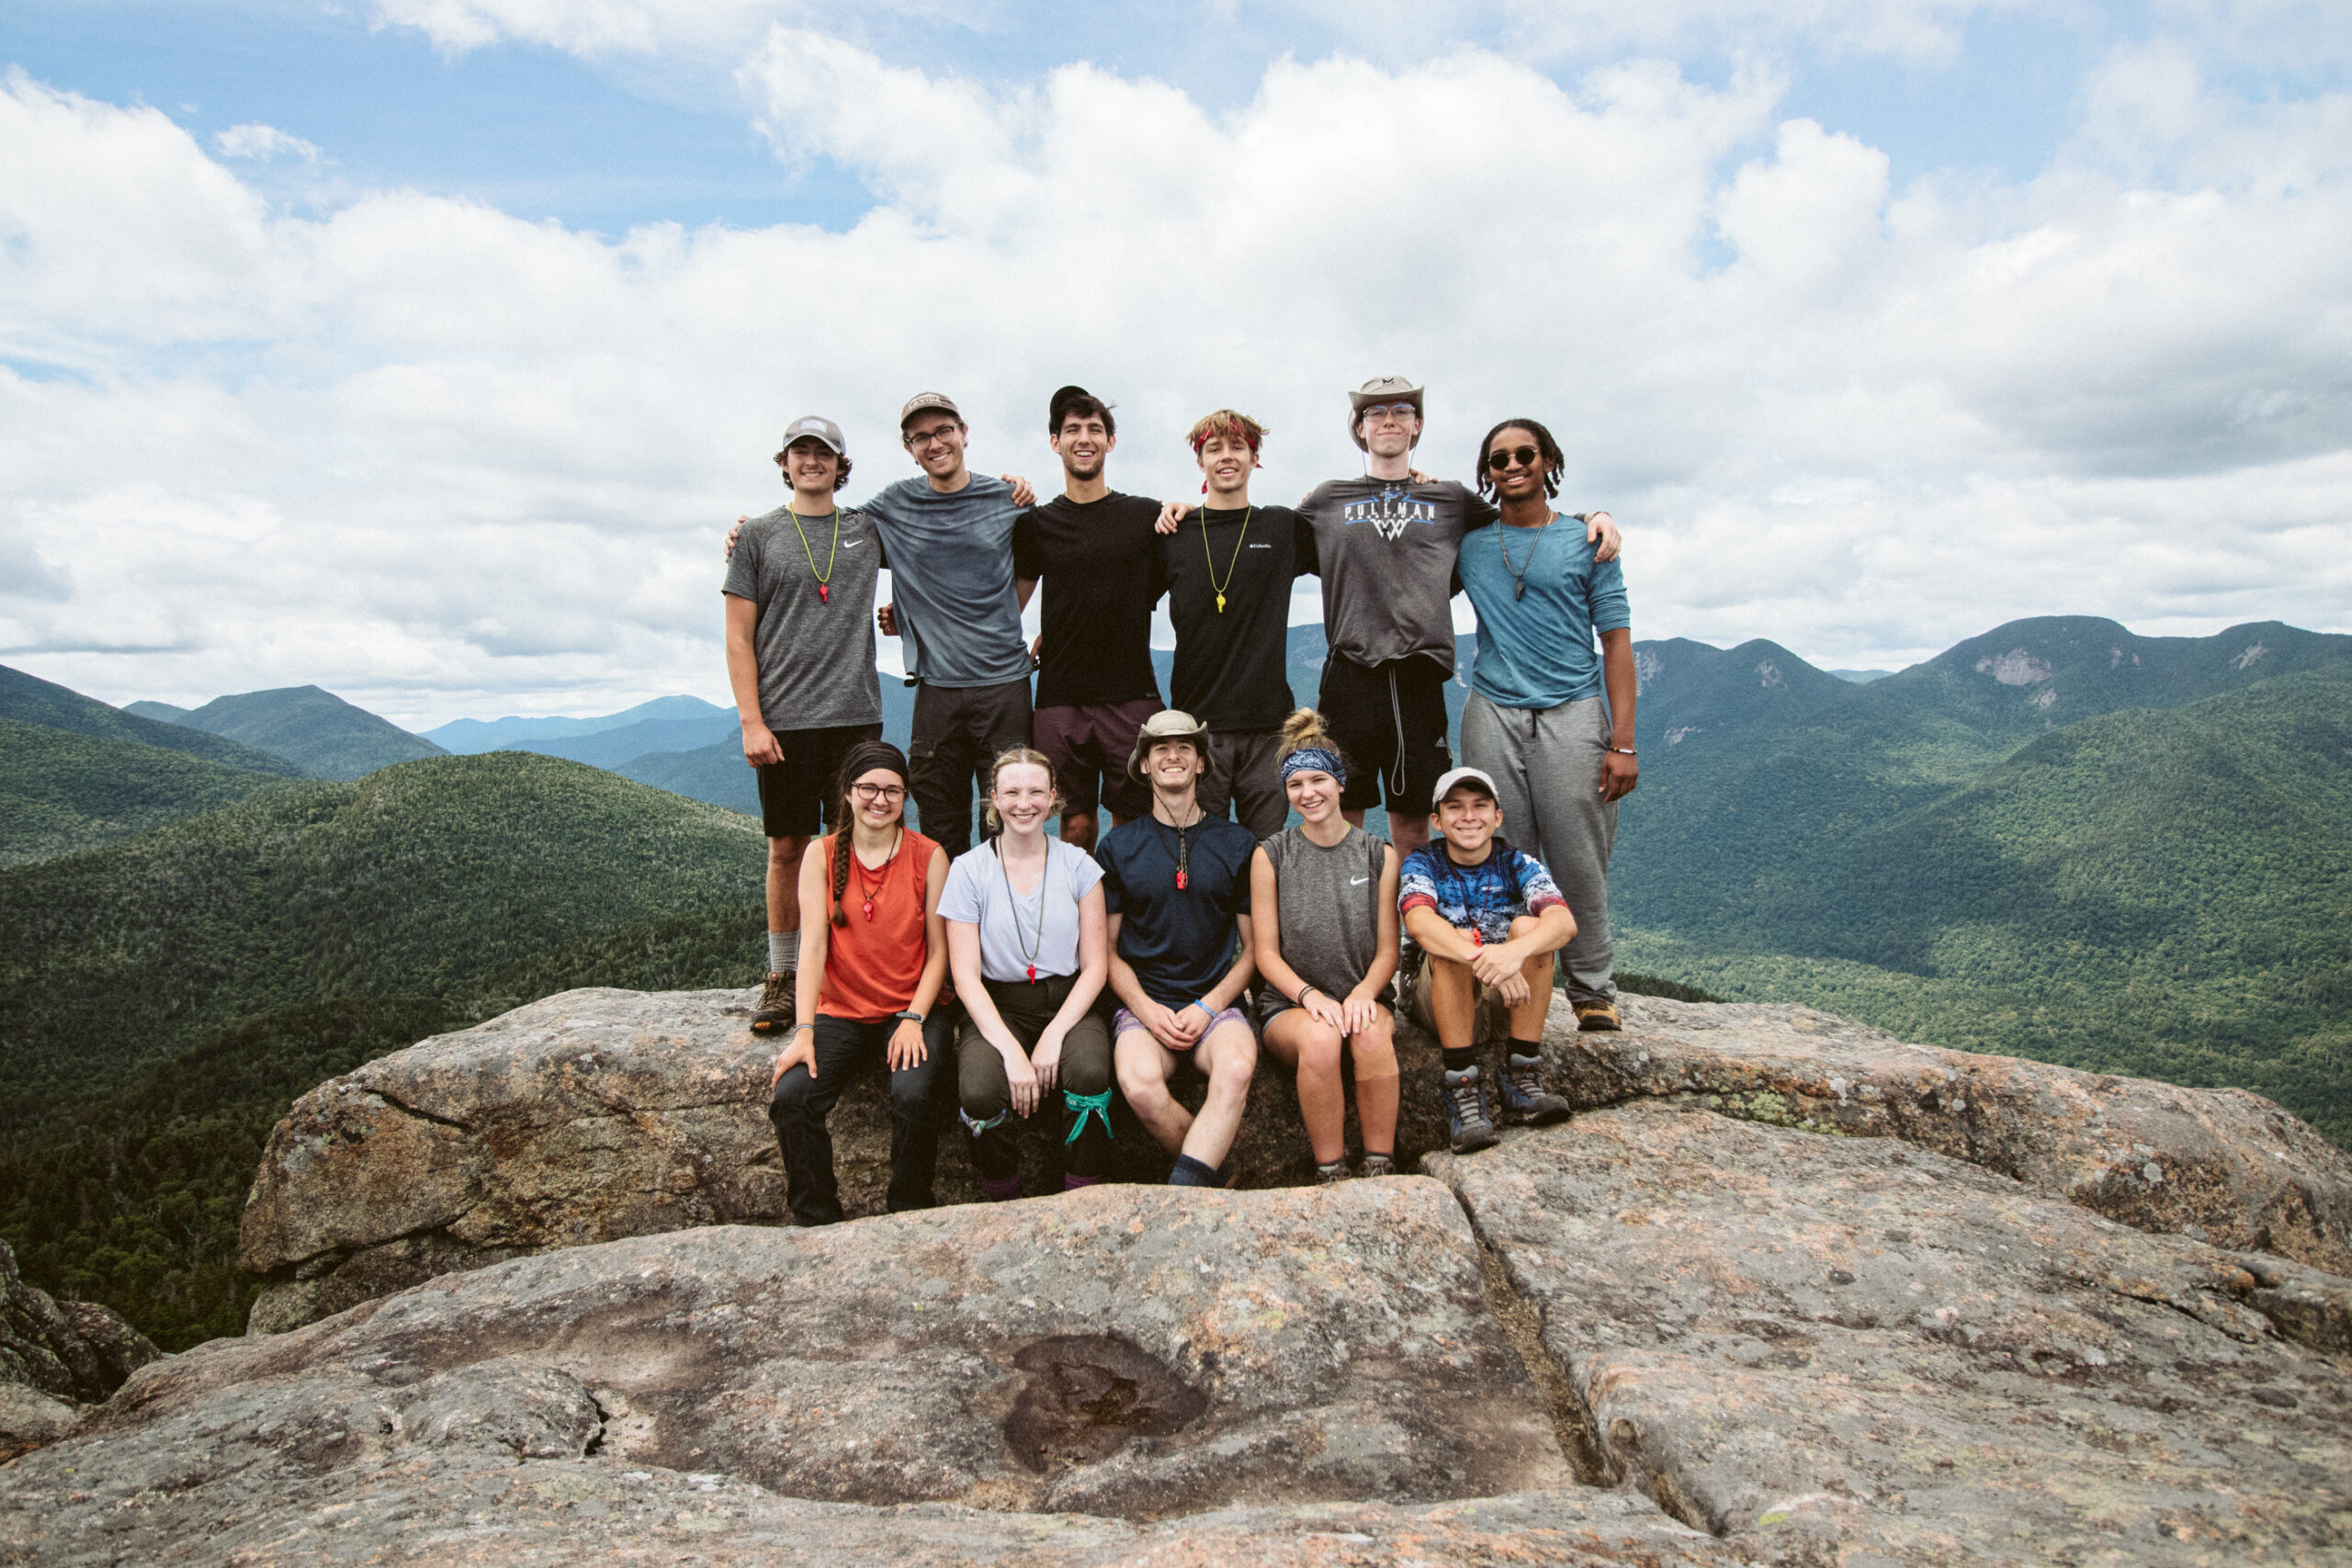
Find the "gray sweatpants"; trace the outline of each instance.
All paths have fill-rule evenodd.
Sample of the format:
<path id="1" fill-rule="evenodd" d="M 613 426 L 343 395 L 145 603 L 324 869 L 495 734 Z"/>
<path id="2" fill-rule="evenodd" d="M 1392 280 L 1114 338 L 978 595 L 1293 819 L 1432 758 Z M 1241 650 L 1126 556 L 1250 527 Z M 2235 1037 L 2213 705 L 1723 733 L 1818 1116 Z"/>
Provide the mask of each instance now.
<path id="1" fill-rule="evenodd" d="M 1542 860 L 1560 887 L 1577 926 L 1577 935 L 1562 954 L 1563 987 L 1571 1003 L 1614 997 L 1613 946 L 1608 918 L 1607 875 L 1617 818 L 1617 803 L 1603 803 L 1598 794 L 1611 727 L 1606 704 L 1599 695 L 1544 709 L 1504 708 L 1474 691 L 1465 702 L 1461 732 L 1464 762 L 1493 776 L 1503 818 L 1500 834 Z"/>

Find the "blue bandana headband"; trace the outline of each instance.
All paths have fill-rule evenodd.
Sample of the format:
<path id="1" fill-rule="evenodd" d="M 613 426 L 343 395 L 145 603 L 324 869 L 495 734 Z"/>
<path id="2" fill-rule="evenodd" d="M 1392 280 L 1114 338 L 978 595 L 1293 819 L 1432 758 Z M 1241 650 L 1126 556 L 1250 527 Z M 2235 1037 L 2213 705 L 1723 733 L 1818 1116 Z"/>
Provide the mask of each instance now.
<path id="1" fill-rule="evenodd" d="M 1281 764 L 1280 778 L 1285 784 L 1294 774 L 1302 771 L 1317 770 L 1329 773 L 1344 789 L 1347 780 L 1346 770 L 1338 754 L 1328 749 L 1317 747 L 1306 747 L 1291 752 Z"/>

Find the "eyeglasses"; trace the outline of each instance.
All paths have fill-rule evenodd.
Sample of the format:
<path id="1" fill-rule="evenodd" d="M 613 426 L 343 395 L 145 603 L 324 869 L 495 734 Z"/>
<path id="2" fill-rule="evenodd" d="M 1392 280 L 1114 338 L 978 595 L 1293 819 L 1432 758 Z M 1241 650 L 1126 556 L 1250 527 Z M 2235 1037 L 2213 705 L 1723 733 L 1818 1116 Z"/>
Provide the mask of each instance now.
<path id="1" fill-rule="evenodd" d="M 895 804 L 904 800 L 907 791 L 902 785 L 879 785 L 859 783 L 852 785 L 852 792 L 859 801 L 870 804 L 878 802 Z"/>
<path id="2" fill-rule="evenodd" d="M 1408 403 L 1369 405 L 1361 412 L 1360 420 L 1366 422 L 1378 422 L 1392 418 L 1401 422 L 1408 416 L 1417 416 L 1419 412 L 1414 405 Z"/>
<path id="3" fill-rule="evenodd" d="M 959 423 L 950 423 L 924 431 L 907 434 L 902 436 L 902 443 L 910 449 L 918 449 L 936 442 L 944 441 L 961 427 Z"/>
<path id="4" fill-rule="evenodd" d="M 1535 469 L 1541 463 L 1541 455 L 1535 446 L 1521 446 L 1511 449 L 1497 449 L 1488 455 L 1488 467 L 1496 472 L 1501 472 L 1515 465 Z"/>

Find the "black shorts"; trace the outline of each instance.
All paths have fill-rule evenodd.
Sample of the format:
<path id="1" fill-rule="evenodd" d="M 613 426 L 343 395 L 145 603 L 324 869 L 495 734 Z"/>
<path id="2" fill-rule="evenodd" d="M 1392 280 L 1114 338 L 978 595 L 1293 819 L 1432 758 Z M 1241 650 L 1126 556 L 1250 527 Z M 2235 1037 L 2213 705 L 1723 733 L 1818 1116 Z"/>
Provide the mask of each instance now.
<path id="1" fill-rule="evenodd" d="M 1448 722 L 1443 688 L 1448 676 L 1433 659 L 1415 657 L 1366 668 L 1335 653 L 1325 663 L 1317 705 L 1329 736 L 1346 758 L 1349 771 L 1341 803 L 1344 809 L 1363 810 L 1384 804 L 1391 812 L 1426 818 L 1437 781 L 1453 764 L 1447 742 Z"/>
<path id="2" fill-rule="evenodd" d="M 785 758 L 781 762 L 755 768 L 764 834 L 771 839 L 814 836 L 833 827 L 839 798 L 839 771 L 849 749 L 863 741 L 881 739 L 883 726 L 878 723 L 774 732 Z"/>

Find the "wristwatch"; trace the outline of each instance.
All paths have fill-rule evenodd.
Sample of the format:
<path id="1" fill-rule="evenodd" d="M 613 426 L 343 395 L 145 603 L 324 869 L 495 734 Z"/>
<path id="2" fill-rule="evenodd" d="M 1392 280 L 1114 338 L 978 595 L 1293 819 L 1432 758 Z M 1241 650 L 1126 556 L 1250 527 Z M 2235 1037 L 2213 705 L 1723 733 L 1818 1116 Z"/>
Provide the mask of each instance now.
<path id="1" fill-rule="evenodd" d="M 920 1025 L 926 1021 L 923 1014 L 910 1010 L 899 1011 L 894 1015 L 897 1020 L 915 1021 Z"/>

